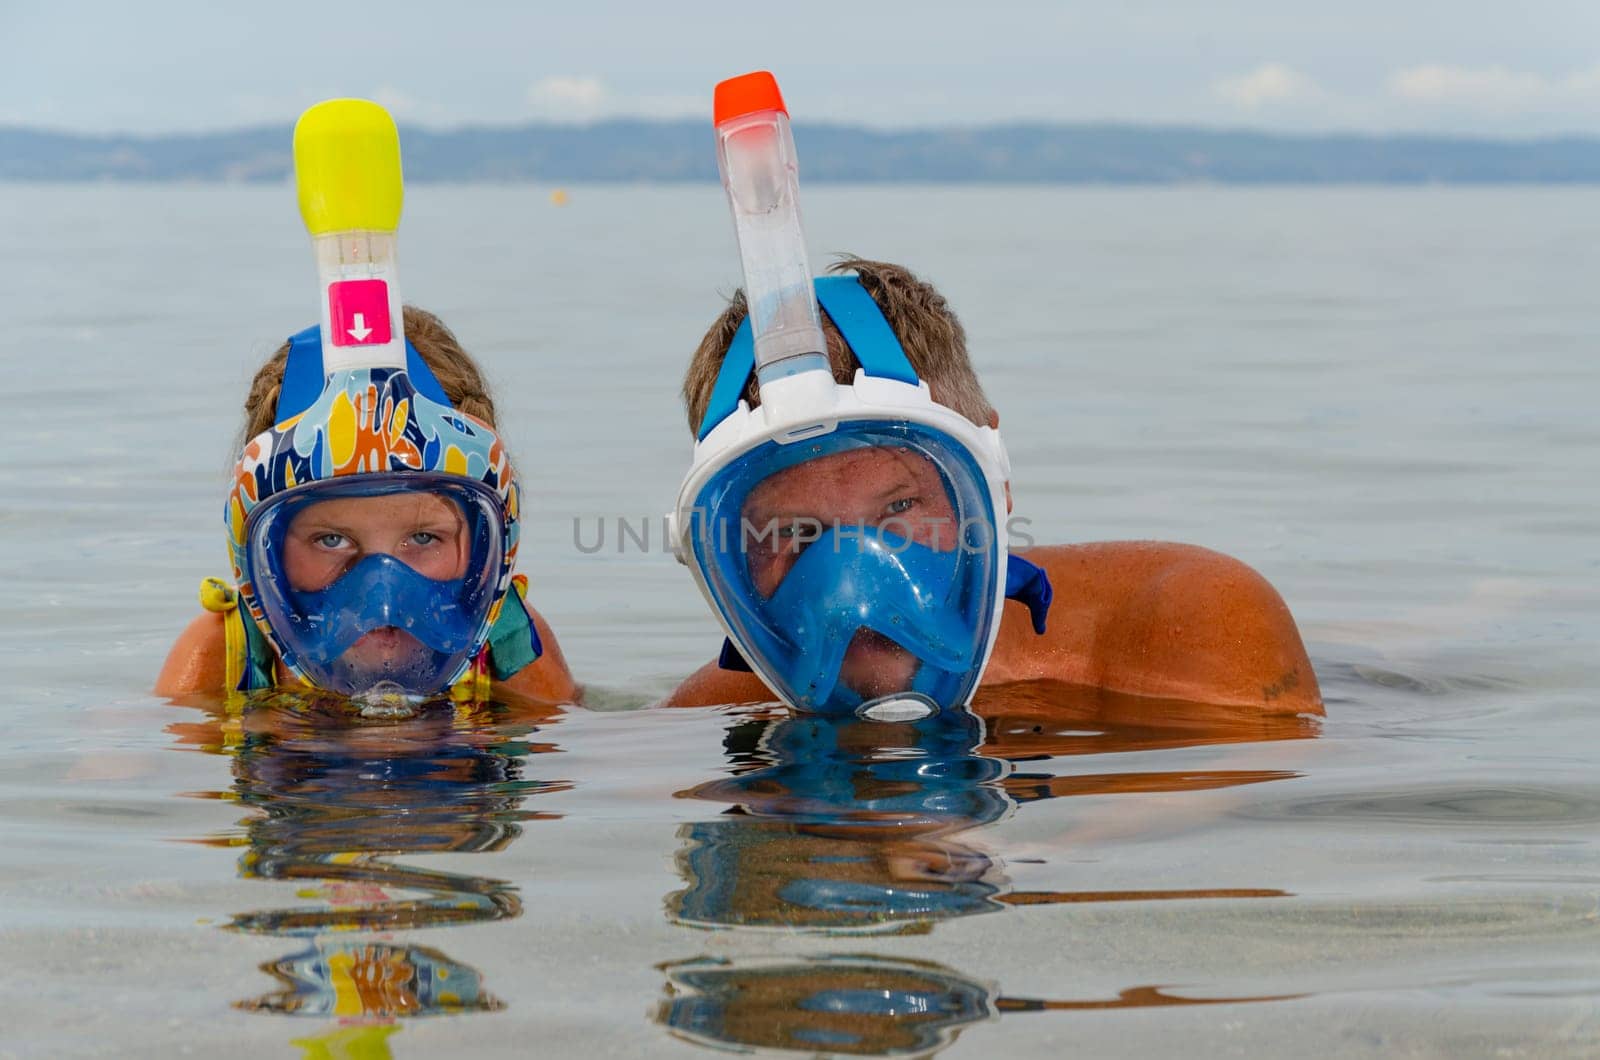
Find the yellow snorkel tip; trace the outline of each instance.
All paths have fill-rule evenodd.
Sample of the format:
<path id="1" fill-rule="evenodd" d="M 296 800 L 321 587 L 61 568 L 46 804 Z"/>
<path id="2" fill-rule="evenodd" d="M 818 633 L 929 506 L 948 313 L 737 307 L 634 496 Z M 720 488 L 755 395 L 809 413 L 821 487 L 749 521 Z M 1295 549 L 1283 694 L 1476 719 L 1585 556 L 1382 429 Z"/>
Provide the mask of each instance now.
<path id="1" fill-rule="evenodd" d="M 305 223 L 312 236 L 348 231 L 396 232 L 403 204 L 403 184 L 397 128 L 390 114 L 377 103 L 355 99 L 335 99 L 316 104 L 301 115 L 294 130 L 293 149 L 299 205 Z"/>

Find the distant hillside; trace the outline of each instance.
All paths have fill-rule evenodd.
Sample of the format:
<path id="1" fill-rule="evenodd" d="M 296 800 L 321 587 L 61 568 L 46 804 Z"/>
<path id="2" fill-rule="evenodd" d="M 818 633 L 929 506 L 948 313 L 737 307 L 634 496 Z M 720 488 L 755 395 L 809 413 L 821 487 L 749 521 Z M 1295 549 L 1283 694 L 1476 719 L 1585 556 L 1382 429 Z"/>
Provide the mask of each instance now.
<path id="1" fill-rule="evenodd" d="M 1231 183 L 1477 183 L 1500 182 L 1571 183 L 1600 181 L 1600 139 L 1572 138 L 1517 141 L 1410 136 L 1327 135 L 1299 136 L 1193 128 L 1110 125 L 1010 125 L 963 129 L 881 130 L 809 123 L 795 131 L 806 181 L 886 182 L 1161 183 L 1208 181 Z M 418 181 L 663 182 L 716 180 L 710 124 L 700 121 L 658 122 L 619 120 L 584 126 L 538 124 L 443 131 L 401 128 L 407 178 Z M 285 179 L 291 167 L 288 126 L 180 136 L 90 136 L 0 127 L 0 180 L 77 181 L 272 181 Z"/>

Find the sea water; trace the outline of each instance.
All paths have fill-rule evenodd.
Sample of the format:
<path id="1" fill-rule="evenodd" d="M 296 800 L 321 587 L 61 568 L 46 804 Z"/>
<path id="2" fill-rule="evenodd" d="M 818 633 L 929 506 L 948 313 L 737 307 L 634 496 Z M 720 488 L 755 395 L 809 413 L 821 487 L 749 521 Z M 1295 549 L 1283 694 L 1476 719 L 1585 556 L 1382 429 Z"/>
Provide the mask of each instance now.
<path id="1" fill-rule="evenodd" d="M 713 1048 L 852 1055 L 1578 1056 L 1600 1051 L 1600 662 L 1599 190 L 1538 188 L 1142 189 L 815 187 L 806 193 L 813 261 L 838 250 L 907 263 L 939 284 L 958 311 L 1014 458 L 1016 511 L 1039 543 L 1159 537 L 1236 554 L 1275 583 L 1300 621 L 1323 687 L 1327 718 L 1260 721 L 1184 703 L 1161 704 L 1162 725 L 1125 723 L 1145 705 L 1055 685 L 979 702 L 980 713 L 904 723 L 831 723 L 759 708 L 673 711 L 648 706 L 716 652 L 719 633 L 660 537 L 691 440 L 676 394 L 688 355 L 738 277 L 733 237 L 717 187 L 571 187 L 563 207 L 543 187 L 413 187 L 399 245 L 405 299 L 440 313 L 487 368 L 525 491 L 522 569 L 588 694 L 584 705 L 530 712 L 490 704 L 369 720 L 316 702 L 266 701 L 238 713 L 205 696 L 172 704 L 147 692 L 206 575 L 226 574 L 221 505 L 249 377 L 274 345 L 316 317 L 313 263 L 287 186 L 0 186 L 6 411 L 0 417 L 0 955 L 0 1056 L 693 1056 Z"/>

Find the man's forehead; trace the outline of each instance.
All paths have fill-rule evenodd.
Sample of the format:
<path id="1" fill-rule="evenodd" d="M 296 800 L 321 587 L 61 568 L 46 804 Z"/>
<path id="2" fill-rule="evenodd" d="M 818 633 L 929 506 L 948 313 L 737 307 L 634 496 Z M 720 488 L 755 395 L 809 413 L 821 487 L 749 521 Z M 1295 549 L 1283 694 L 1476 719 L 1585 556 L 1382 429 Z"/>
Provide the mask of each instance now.
<path id="1" fill-rule="evenodd" d="M 883 487 L 890 480 L 909 476 L 921 480 L 930 475 L 937 476 L 938 470 L 925 455 L 903 446 L 873 446 L 820 456 L 777 472 L 761 481 L 750 493 L 751 502 L 768 501 L 792 491 L 807 492 L 820 489 L 853 492 L 859 488 Z"/>

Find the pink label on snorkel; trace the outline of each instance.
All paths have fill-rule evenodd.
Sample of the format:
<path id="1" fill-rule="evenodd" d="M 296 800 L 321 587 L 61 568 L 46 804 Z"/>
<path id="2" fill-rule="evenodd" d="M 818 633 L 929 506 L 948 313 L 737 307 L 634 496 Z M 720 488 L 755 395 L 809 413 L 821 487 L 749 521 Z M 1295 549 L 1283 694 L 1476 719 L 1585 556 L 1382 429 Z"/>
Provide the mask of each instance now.
<path id="1" fill-rule="evenodd" d="M 333 345 L 337 347 L 359 345 L 379 345 L 391 342 L 391 329 L 387 285 L 383 279 L 362 279 L 335 282 L 329 286 L 330 319 Z"/>

